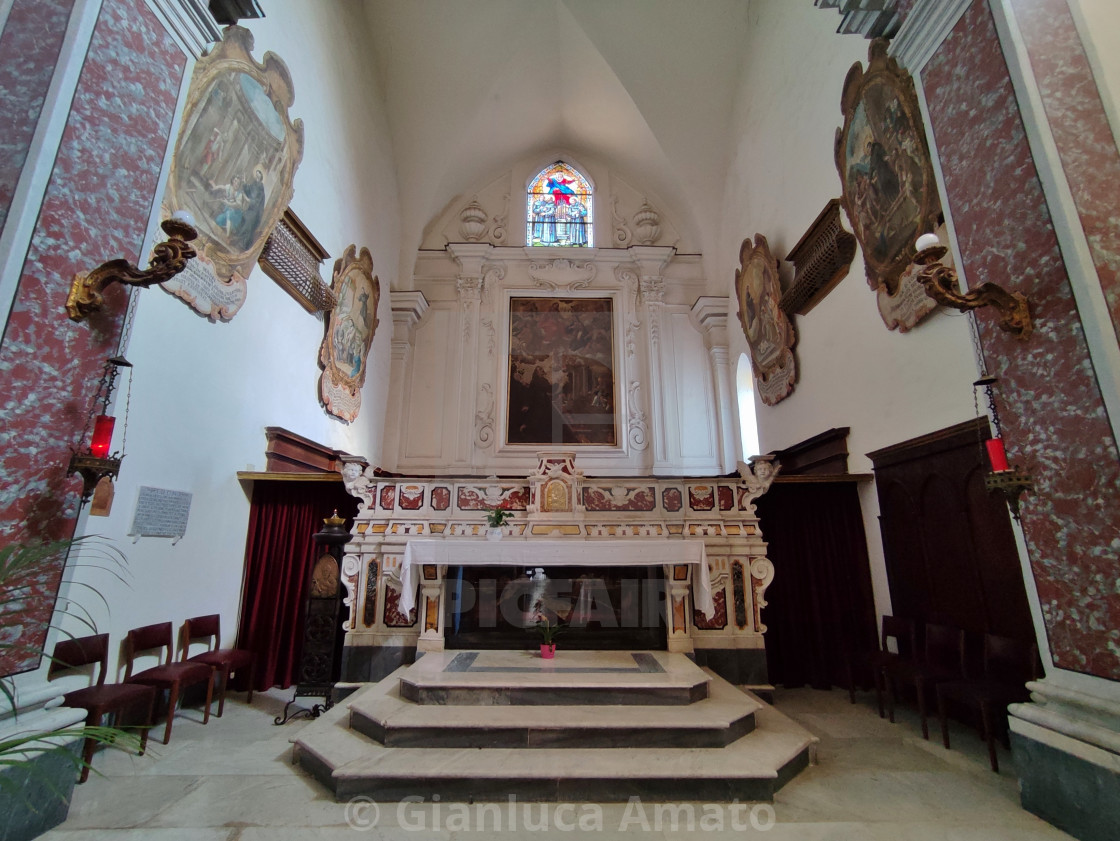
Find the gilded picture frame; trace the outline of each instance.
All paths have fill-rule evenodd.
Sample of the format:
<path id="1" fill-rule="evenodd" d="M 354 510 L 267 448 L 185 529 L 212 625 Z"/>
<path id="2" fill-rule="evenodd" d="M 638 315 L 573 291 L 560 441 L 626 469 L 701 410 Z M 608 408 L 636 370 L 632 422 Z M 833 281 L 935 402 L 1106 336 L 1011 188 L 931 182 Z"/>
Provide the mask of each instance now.
<path id="1" fill-rule="evenodd" d="M 609 297 L 525 297 L 509 298 L 509 348 L 507 394 L 506 444 L 516 445 L 595 445 L 614 446 L 618 445 L 618 397 L 614 350 L 614 299 Z"/>
<path id="2" fill-rule="evenodd" d="M 293 82 L 284 61 L 269 51 L 259 63 L 252 56 L 253 38 L 249 30 L 232 25 L 225 29 L 223 40 L 198 61 L 194 69 L 168 179 L 163 205 L 164 215 L 184 209 L 194 217 L 199 236 L 195 246 L 199 256 L 188 271 L 163 285 L 165 290 L 183 299 L 204 316 L 227 320 L 237 313 L 246 296 L 245 281 L 255 266 L 267 238 L 284 213 L 292 197 L 294 176 L 303 154 L 304 134 L 302 120 L 291 121 L 288 111 L 294 101 Z"/>
<path id="3" fill-rule="evenodd" d="M 740 267 L 735 272 L 735 286 L 739 320 L 747 340 L 757 392 L 765 405 L 775 405 L 792 392 L 796 379 L 796 362 L 792 351 L 797 337 L 792 323 L 780 307 L 781 292 L 778 261 L 772 254 L 765 236 L 756 233 L 754 241 L 749 238 L 743 241 L 739 255 Z"/>
<path id="4" fill-rule="evenodd" d="M 373 273 L 373 263 L 371 253 L 364 247 L 358 252 L 356 245 L 350 244 L 334 265 L 331 288 L 337 302 L 325 321 L 325 335 L 320 347 L 319 362 L 322 371 L 319 382 L 320 401 L 328 413 L 346 422 L 352 422 L 357 418 L 361 407 L 361 391 L 366 378 L 368 354 L 379 322 L 377 315 L 381 292 L 379 280 Z"/>
<path id="5" fill-rule="evenodd" d="M 940 201 L 913 78 L 887 52 L 887 40 L 877 39 L 871 42 L 866 70 L 856 61 L 846 76 L 840 105 L 845 120 L 835 135 L 834 156 L 842 186 L 841 201 L 863 253 L 867 278 L 871 288 L 892 296 L 898 294 L 900 277 L 914 257 L 916 237 L 935 229 L 940 211 Z"/>

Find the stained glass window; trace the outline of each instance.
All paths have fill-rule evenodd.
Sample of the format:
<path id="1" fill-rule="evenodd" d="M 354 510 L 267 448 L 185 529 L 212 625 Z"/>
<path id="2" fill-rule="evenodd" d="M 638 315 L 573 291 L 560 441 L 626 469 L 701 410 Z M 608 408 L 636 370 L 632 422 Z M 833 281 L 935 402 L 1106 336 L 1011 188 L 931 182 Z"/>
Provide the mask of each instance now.
<path id="1" fill-rule="evenodd" d="M 591 186 L 585 177 L 567 164 L 556 162 L 540 172 L 531 183 L 527 197 L 527 225 L 526 242 L 533 246 L 558 246 L 593 247 L 593 211 Z"/>

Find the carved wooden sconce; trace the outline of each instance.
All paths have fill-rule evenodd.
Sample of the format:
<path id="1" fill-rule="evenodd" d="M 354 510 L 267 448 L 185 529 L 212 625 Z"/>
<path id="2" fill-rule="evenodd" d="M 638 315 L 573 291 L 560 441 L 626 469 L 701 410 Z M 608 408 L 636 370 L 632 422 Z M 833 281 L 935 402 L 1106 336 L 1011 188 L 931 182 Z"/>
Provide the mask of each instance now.
<path id="1" fill-rule="evenodd" d="M 66 308 L 70 319 L 78 323 L 103 307 L 103 291 L 114 282 L 144 288 L 167 281 L 184 270 L 188 260 L 196 256 L 196 251 L 188 244 L 199 236 L 193 225 L 194 219 L 186 211 L 179 211 L 162 223 L 161 227 L 169 237 L 167 241 L 156 245 L 148 269 L 141 270 L 126 259 L 111 260 L 86 273 L 80 273 L 75 276 L 66 302 Z"/>
<path id="2" fill-rule="evenodd" d="M 937 262 L 949 251 L 934 234 L 925 234 L 918 238 L 916 245 L 917 253 L 913 262 L 923 267 L 916 278 L 922 285 L 928 295 L 939 303 L 963 312 L 986 306 L 993 306 L 1000 314 L 999 327 L 1005 331 L 1014 333 L 1021 342 L 1029 337 L 1033 329 L 1028 298 L 1020 293 L 1007 291 L 995 283 L 985 282 L 962 294 L 959 290 L 958 276 L 955 270 Z"/>

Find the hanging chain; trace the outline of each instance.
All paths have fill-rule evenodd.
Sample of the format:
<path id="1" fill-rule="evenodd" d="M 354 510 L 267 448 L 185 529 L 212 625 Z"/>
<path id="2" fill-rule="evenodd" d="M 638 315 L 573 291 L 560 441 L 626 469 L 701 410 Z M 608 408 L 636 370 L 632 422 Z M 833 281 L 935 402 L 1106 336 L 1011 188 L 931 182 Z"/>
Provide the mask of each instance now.
<path id="1" fill-rule="evenodd" d="M 979 377 L 984 377 L 988 375 L 987 365 L 984 352 L 979 333 L 977 319 L 974 311 L 969 311 L 967 315 L 975 362 Z"/>
<path id="2" fill-rule="evenodd" d="M 128 349 L 136 311 L 142 289 L 133 287 L 130 292 L 123 326 L 118 344 L 117 356 L 124 357 Z M 133 373 L 133 369 L 129 366 L 125 411 L 123 421 L 120 451 L 123 455 L 126 451 L 126 446 Z"/>
<path id="3" fill-rule="evenodd" d="M 123 356 L 126 354 L 130 340 L 135 314 L 139 299 L 140 288 L 132 287 L 129 291 L 129 296 L 123 325 L 117 348 L 117 356 Z"/>
<path id="4" fill-rule="evenodd" d="M 975 362 L 979 376 L 972 388 L 972 393 L 974 408 L 974 417 L 981 418 L 981 414 L 977 389 L 983 387 L 985 390 L 988 406 L 986 413 L 990 422 L 995 427 L 995 437 L 1001 436 L 998 415 L 995 409 L 994 392 L 991 383 L 983 383 L 991 378 L 988 372 L 983 348 L 980 337 L 975 311 L 968 311 L 967 315 Z M 980 451 L 981 464 L 985 463 L 986 457 L 984 439 L 984 432 L 982 424 L 977 424 L 977 431 L 978 446 Z"/>
<path id="5" fill-rule="evenodd" d="M 128 381 L 126 393 L 126 403 L 122 430 L 122 434 L 120 446 L 120 451 L 123 455 L 126 451 L 126 445 L 128 425 L 129 413 L 131 398 L 131 390 L 133 370 L 130 366 L 128 370 Z"/>
<path id="6" fill-rule="evenodd" d="M 82 450 L 91 437 L 94 423 L 94 418 L 97 413 L 98 404 L 102 398 L 102 394 L 107 384 L 109 366 L 106 367 L 98 383 L 98 387 L 93 396 L 84 426 L 79 432 L 79 436 L 76 443 L 72 449 L 76 453 Z"/>

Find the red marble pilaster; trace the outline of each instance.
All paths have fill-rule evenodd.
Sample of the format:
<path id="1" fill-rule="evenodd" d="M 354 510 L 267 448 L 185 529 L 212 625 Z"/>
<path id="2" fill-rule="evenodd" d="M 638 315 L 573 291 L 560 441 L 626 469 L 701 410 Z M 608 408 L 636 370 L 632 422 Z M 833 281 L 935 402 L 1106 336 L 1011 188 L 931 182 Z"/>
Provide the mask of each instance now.
<path id="1" fill-rule="evenodd" d="M 72 275 L 118 256 L 141 262 L 140 252 L 167 144 L 186 58 L 143 0 L 104 0 L 74 94 L 70 112 L 0 346 L 0 496 L 0 540 L 7 542 L 73 534 L 81 480 L 65 475 L 71 446 L 77 444 L 106 358 L 116 353 L 126 297 L 120 289 L 111 289 L 105 310 L 79 325 L 67 320 L 64 305 Z M 57 591 L 61 567 L 37 574 L 23 611 L 5 617 L 6 628 L 33 648 L 42 643 Z M 34 667 L 39 657 L 10 655 L 0 659 L 0 675 Z"/>
<path id="2" fill-rule="evenodd" d="M 4 229 L 17 183 L 30 149 L 32 139 L 39 121 L 66 32 L 73 0 L 14 0 L 0 38 L 0 125 L 6 127 L 0 134 L 0 233 Z"/>
<path id="3" fill-rule="evenodd" d="M 1013 0 L 1012 5 L 1064 171 L 1085 233 L 1116 336 L 1120 342 L 1120 227 L 1117 223 L 1117 196 L 1120 191 L 1120 151 L 1111 129 L 1091 67 L 1066 0 Z"/>
<path id="4" fill-rule="evenodd" d="M 1033 474 L 1037 492 L 1024 502 L 1022 523 L 1054 661 L 1059 667 L 1120 680 L 1120 653 L 1114 631 L 1120 626 L 1120 596 L 1115 589 L 1116 543 L 1120 534 L 1120 459 L 1090 358 L 1065 267 L 987 0 L 976 0 L 921 73 L 964 269 L 971 285 L 991 280 L 1030 296 L 1036 331 L 1026 343 L 998 329 L 993 314 L 981 310 L 978 319 L 988 371 L 1000 377 L 998 399 L 1011 461 Z"/>

